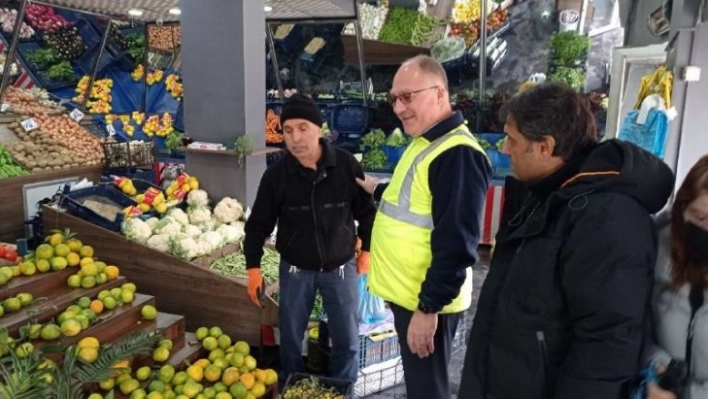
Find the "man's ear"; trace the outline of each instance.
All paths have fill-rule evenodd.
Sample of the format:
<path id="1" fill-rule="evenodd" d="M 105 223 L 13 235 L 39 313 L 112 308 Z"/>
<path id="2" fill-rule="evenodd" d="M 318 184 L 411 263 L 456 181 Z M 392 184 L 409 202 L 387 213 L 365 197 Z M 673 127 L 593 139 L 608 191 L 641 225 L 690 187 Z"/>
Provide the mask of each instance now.
<path id="1" fill-rule="evenodd" d="M 556 143 L 555 138 L 549 135 L 544 135 L 542 139 L 539 142 L 539 150 L 540 154 L 543 159 L 549 159 L 553 156 L 555 148 Z"/>

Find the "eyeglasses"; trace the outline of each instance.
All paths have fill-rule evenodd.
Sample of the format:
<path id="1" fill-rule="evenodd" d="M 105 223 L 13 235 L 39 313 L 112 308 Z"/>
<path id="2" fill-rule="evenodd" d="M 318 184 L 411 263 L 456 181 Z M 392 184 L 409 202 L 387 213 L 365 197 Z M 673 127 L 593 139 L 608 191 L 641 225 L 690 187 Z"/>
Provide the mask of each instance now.
<path id="1" fill-rule="evenodd" d="M 411 103 L 413 101 L 417 94 L 428 90 L 435 89 L 439 88 L 439 86 L 432 86 L 426 88 L 404 93 L 399 94 L 397 95 L 389 93 L 388 96 L 388 100 L 392 107 L 395 107 L 396 103 L 400 99 L 402 103 L 406 105 Z"/>

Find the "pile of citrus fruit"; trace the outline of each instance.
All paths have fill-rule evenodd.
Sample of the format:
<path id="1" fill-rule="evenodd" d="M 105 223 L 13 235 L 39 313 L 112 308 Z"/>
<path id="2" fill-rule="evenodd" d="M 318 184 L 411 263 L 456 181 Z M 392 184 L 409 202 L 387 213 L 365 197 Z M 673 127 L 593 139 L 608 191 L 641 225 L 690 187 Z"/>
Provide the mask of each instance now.
<path id="1" fill-rule="evenodd" d="M 258 399 L 265 395 L 269 387 L 277 383 L 277 373 L 271 369 L 258 369 L 255 358 L 250 355 L 250 347 L 246 342 L 240 341 L 235 343 L 218 327 L 207 328 L 203 327 L 196 330 L 196 336 L 204 349 L 208 352 L 208 356 L 191 363 L 185 371 L 177 371 L 173 365 L 167 364 L 152 368 L 147 366 L 121 373 L 114 378 L 100 383 L 100 387 L 106 391 L 116 388 L 123 394 L 133 399 L 184 399 L 193 398 L 226 399 Z M 159 351 L 168 353 L 172 348 L 172 341 L 163 338 L 158 344 L 153 356 Z M 95 399 L 101 398 L 100 394 L 95 394 Z M 165 360 L 160 359 L 159 363 Z"/>
<path id="2" fill-rule="evenodd" d="M 24 292 L 18 294 L 14 297 L 7 298 L 3 300 L 0 304 L 0 318 L 6 313 L 13 313 L 19 311 L 21 308 L 29 306 L 34 300 L 33 295 L 29 293 Z"/>

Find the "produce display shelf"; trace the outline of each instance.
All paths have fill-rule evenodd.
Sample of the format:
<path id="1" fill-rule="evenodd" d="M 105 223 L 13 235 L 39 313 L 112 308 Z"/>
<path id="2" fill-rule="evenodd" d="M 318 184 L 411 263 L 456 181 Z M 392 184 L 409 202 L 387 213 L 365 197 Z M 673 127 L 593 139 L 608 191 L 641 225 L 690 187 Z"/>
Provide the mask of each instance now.
<path id="1" fill-rule="evenodd" d="M 60 206 L 65 207 L 68 213 L 72 214 L 96 225 L 114 232 L 120 231 L 121 224 L 124 219 L 122 209 L 129 206 L 134 206 L 138 204 L 131 199 L 112 190 L 109 190 L 105 184 L 88 188 L 72 191 L 65 191 L 60 200 Z M 109 201 L 120 207 L 120 211 L 116 215 L 115 220 L 109 220 L 83 205 L 82 200 L 88 197 L 98 197 Z"/>
<path id="2" fill-rule="evenodd" d="M 179 105 L 176 113 L 174 122 L 173 123 L 173 127 L 177 130 L 183 132 L 185 131 L 184 122 L 184 107 L 182 102 L 179 102 Z"/>
<path id="3" fill-rule="evenodd" d="M 369 120 L 369 108 L 359 104 L 343 104 L 335 106 L 333 111 L 331 129 L 338 132 L 340 139 L 360 139 L 362 135 L 367 129 Z"/>
<path id="4" fill-rule="evenodd" d="M 94 44 L 80 57 L 78 58 L 76 62 L 82 72 L 87 75 L 92 74 L 95 61 L 99 54 L 100 48 L 100 44 Z M 115 61 L 114 57 L 109 53 L 104 51 L 100 59 L 97 69 L 97 76 L 101 76 L 106 69 Z"/>

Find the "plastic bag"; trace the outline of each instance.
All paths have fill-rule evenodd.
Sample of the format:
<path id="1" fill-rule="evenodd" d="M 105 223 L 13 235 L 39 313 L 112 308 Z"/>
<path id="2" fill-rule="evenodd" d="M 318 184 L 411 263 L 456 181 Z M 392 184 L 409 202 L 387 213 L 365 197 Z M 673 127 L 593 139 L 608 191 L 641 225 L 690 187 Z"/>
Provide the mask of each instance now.
<path id="1" fill-rule="evenodd" d="M 368 281 L 368 275 L 364 274 L 358 278 L 359 296 L 359 322 L 365 324 L 373 324 L 378 323 L 384 320 L 386 316 L 386 311 L 384 301 L 380 298 L 370 293 L 367 287 Z"/>
<path id="2" fill-rule="evenodd" d="M 635 110 L 629 111 L 619 132 L 618 139 L 631 142 L 663 159 L 668 131 L 668 116 L 662 107 L 654 107 L 647 110 Z M 645 114 L 647 120 L 642 120 Z"/>

